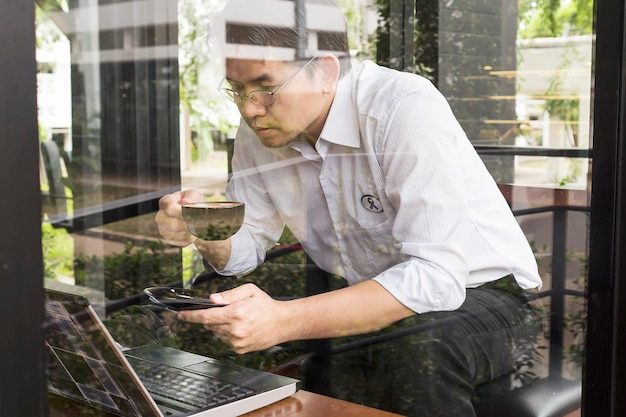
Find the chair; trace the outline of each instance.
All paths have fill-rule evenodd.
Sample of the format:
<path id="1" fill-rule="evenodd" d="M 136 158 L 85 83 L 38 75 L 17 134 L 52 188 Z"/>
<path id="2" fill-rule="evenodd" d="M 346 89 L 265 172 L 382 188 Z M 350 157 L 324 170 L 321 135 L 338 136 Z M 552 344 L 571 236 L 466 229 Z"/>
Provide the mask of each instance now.
<path id="1" fill-rule="evenodd" d="M 543 379 L 536 380 L 523 387 L 502 393 L 497 387 L 500 383 L 496 380 L 477 389 L 478 400 L 473 403 L 478 417 L 498 417 L 506 415 L 508 417 L 564 417 L 581 408 L 582 386 L 581 381 L 575 381 L 554 377 L 548 377 Z"/>
<path id="2" fill-rule="evenodd" d="M 41 141 L 41 152 L 44 168 L 48 183 L 49 191 L 44 193 L 44 199 L 54 213 L 67 212 L 67 199 L 65 190 L 66 184 L 62 175 L 61 162 L 61 155 L 57 144 L 51 140 Z"/>

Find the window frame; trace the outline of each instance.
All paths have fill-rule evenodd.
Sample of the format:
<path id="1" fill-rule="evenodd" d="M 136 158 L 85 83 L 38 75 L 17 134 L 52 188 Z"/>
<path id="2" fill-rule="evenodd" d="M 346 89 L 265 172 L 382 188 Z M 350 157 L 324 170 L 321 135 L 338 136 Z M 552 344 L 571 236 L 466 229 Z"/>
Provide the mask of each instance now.
<path id="1" fill-rule="evenodd" d="M 586 358 L 583 379 L 583 415 L 618 416 L 626 414 L 626 403 L 622 394 L 626 389 L 625 375 L 626 329 L 620 325 L 626 318 L 626 226 L 624 220 L 626 216 L 625 196 L 626 186 L 626 176 L 621 162 L 626 158 L 624 143 L 625 107 L 626 92 L 624 84 L 624 41 L 626 33 L 623 2 L 618 0 L 597 0 L 595 7 L 595 24 L 596 44 L 594 54 L 593 139 L 591 182 L 588 187 L 591 191 L 591 205 Z"/>
<path id="2" fill-rule="evenodd" d="M 0 239 L 0 277 L 11 294 L 0 305 L 0 309 L 8 319 L 4 324 L 3 356 L 0 360 L 3 378 L 0 384 L 0 400 L 7 415 L 47 416 L 47 394 L 43 355 L 43 336 L 41 326 L 43 315 L 43 281 L 41 249 L 40 210 L 41 202 L 38 173 L 38 142 L 24 139 L 37 137 L 34 5 L 20 0 L 4 1 L 0 22 L 0 40 L 2 44 L 0 75 L 0 135 L 3 141 L 3 150 L 0 154 L 0 189 L 10 202 L 28 202 L 28 204 L 5 204 L 3 214 L 12 221 L 5 222 Z M 593 135 L 594 139 L 591 202 L 589 280 L 588 294 L 589 302 L 587 349 L 583 382 L 583 415 L 626 416 L 626 402 L 621 394 L 626 391 L 626 328 L 620 325 L 626 318 L 626 221 L 625 193 L 626 189 L 626 175 L 620 161 L 626 161 L 626 148 L 624 140 L 626 90 L 624 86 L 624 40 L 626 36 L 623 0 L 598 0 L 596 4 L 596 36 L 593 111 Z"/>
<path id="3" fill-rule="evenodd" d="M 0 137 L 2 141 L 2 151 L 0 155 L 0 193 L 6 198 L 2 210 L 4 220 L 0 237 L 0 277 L 5 295 L 0 303 L 0 313 L 4 320 L 2 327 L 2 355 L 0 359 L 0 400 L 3 415 L 18 415 L 41 416 L 47 414 L 47 402 L 42 321 L 44 316 L 43 293 L 43 267 L 41 245 L 41 195 L 39 189 L 39 148 L 37 120 L 37 106 L 34 3 L 24 2 L 20 0 L 3 1 L 0 17 L 0 40 L 2 44 L 0 72 Z"/>

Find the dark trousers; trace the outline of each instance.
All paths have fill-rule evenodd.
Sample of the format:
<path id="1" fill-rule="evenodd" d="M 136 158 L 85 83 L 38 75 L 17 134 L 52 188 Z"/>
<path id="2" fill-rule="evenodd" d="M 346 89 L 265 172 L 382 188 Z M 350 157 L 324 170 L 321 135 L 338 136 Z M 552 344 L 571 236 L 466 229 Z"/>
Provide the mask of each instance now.
<path id="1" fill-rule="evenodd" d="M 468 289 L 465 303 L 453 312 L 436 312 L 417 315 L 401 321 L 377 333 L 341 339 L 334 345 L 341 352 L 331 356 L 331 394 L 335 397 L 408 416 L 476 416 L 472 401 L 476 388 L 497 378 L 510 376 L 512 381 L 523 382 L 535 356 L 544 318 L 543 309 L 528 301 L 533 297 L 519 288 L 511 275 L 476 289 Z M 345 352 L 340 346 L 350 346 Z"/>

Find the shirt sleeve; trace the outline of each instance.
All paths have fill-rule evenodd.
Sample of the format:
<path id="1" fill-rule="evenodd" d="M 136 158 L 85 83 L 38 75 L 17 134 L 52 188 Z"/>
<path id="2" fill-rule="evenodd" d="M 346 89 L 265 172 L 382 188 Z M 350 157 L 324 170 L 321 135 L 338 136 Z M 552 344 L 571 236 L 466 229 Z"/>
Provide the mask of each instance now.
<path id="1" fill-rule="evenodd" d="M 233 167 L 233 175 L 229 180 L 226 191 L 226 196 L 229 200 L 243 202 L 245 206 L 245 215 L 244 222 L 240 230 L 231 237 L 231 255 L 226 266 L 217 272 L 224 275 L 231 275 L 242 276 L 252 271 L 265 260 L 266 251 L 275 245 L 282 233 L 284 224 L 276 210 L 267 192 L 259 170 L 263 168 L 263 161 L 255 161 L 255 155 L 263 154 L 254 149 L 261 145 L 256 136 L 247 126 L 243 120 L 236 136 L 232 163 Z"/>

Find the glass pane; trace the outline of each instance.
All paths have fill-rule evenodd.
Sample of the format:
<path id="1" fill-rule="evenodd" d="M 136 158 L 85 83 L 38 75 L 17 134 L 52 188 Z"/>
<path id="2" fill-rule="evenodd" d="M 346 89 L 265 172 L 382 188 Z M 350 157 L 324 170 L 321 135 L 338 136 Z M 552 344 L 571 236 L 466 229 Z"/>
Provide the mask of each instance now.
<path id="1" fill-rule="evenodd" d="M 157 415 L 130 378 L 111 355 L 118 347 L 127 348 L 148 344 L 176 345 L 174 338 L 161 323 L 165 319 L 145 308 L 144 288 L 157 285 L 181 285 L 185 272 L 182 249 L 162 242 L 154 218 L 160 196 L 180 189 L 180 80 L 177 1 L 36 0 L 39 124 L 41 148 L 42 236 L 46 288 L 87 297 L 115 339 L 116 346 L 104 342 L 96 322 L 88 337 L 95 349 L 87 352 L 70 333 L 70 346 L 61 353 L 53 339 L 46 339 L 51 414 L 60 415 L 108 415 L 82 403 L 81 397 L 89 403 L 121 415 Z M 83 378 L 58 370 L 70 362 L 67 357 L 74 357 L 84 367 L 75 369 Z M 84 378 L 89 368 L 95 378 Z M 47 310 L 49 321 L 56 317 Z"/>
<path id="2" fill-rule="evenodd" d="M 176 2 L 161 1 L 154 5 L 145 2 L 39 1 L 37 11 L 39 121 L 42 161 L 43 225 L 46 278 L 65 283 L 81 285 L 93 290 L 92 302 L 103 305 L 105 301 L 137 295 L 146 285 L 180 280 L 181 250 L 167 248 L 159 241 L 153 213 L 159 196 L 180 188 L 179 149 L 179 108 L 178 24 Z"/>
<path id="3" fill-rule="evenodd" d="M 383 16 L 378 29 L 378 61 L 393 67 L 416 72 L 432 80 L 448 100 L 455 114 L 504 194 L 535 253 L 543 282 L 541 301 L 550 318 L 544 339 L 536 344 L 536 354 L 527 375 L 531 378 L 563 378 L 579 382 L 582 377 L 586 328 L 586 304 L 585 291 L 587 279 L 589 193 L 588 175 L 590 142 L 593 32 L 593 2 L 483 2 L 477 1 L 449 2 L 415 1 L 415 15 L 400 2 L 377 1 Z M 416 53 L 407 55 L 407 28 L 413 28 L 413 21 L 417 30 L 408 48 Z"/>
<path id="4" fill-rule="evenodd" d="M 592 31 L 593 1 L 540 3 L 525 1 L 507 3 L 470 1 L 464 2 L 417 1 L 416 11 L 418 32 L 415 39 L 415 48 L 418 52 L 414 68 L 430 78 L 448 99 L 461 124 L 503 192 L 535 253 L 543 280 L 542 299 L 550 318 L 546 338 L 537 345 L 540 358 L 530 372 L 539 377 L 558 377 L 581 381 L 586 323 L 586 306 L 585 291 L 587 279 L 589 192 L 588 176 L 591 115 L 592 52 L 594 40 Z"/>
<path id="5" fill-rule="evenodd" d="M 290 341 L 276 348 L 240 355 L 200 326 L 178 320 L 170 310 L 154 315 L 141 290 L 151 286 L 195 287 L 210 291 L 229 289 L 251 281 L 276 299 L 298 298 L 327 289 L 338 289 L 359 278 L 359 266 L 338 256 L 342 232 L 352 233 L 341 217 L 326 222 L 284 213 L 262 221 L 279 225 L 255 240 L 259 254 L 268 248 L 266 258 L 254 271 L 223 277 L 205 262 L 195 245 L 180 246 L 163 237 L 155 221 L 159 197 L 181 190 L 197 189 L 205 200 L 221 200 L 237 194 L 264 208 L 291 194 L 305 208 L 321 203 L 307 193 L 310 182 L 293 183 L 277 174 L 276 182 L 240 180 L 254 170 L 236 170 L 257 155 L 233 156 L 237 133 L 246 130 L 239 117 L 257 100 L 279 100 L 300 84 L 302 73 L 311 74 L 324 66 L 312 58 L 335 50 L 335 34 L 347 32 L 350 45 L 342 63 L 350 61 L 354 70 L 366 60 L 426 77 L 441 92 L 509 204 L 538 263 L 543 285 L 537 305 L 548 315 L 547 326 L 514 373 L 503 375 L 508 389 L 551 377 L 581 381 L 586 321 L 588 183 L 593 2 L 531 2 L 340 0 L 340 20 L 331 0 L 267 0 L 251 2 L 235 18 L 223 24 L 237 36 L 263 21 L 269 26 L 307 22 L 305 36 L 297 30 L 285 30 L 273 40 L 272 51 L 284 61 L 299 61 L 292 71 L 266 83 L 257 80 L 239 89 L 233 76 L 226 83 L 242 100 L 239 107 L 218 90 L 227 73 L 220 39 L 213 39 L 225 0 L 37 0 L 38 88 L 43 207 L 42 222 L 46 286 L 86 294 L 119 343 L 129 347 L 156 342 L 274 372 L 287 372 L 302 379 L 305 388 L 397 412 L 396 405 L 413 399 L 396 397 L 387 388 L 373 389 L 369 371 L 393 385 L 394 373 L 385 374 L 385 363 L 378 360 L 386 348 L 361 349 L 362 340 Z M 302 145 L 297 154 L 310 163 L 312 183 L 346 178 L 357 185 L 363 179 L 346 165 L 338 177 L 321 170 L 323 150 Z M 380 201 L 365 193 L 353 204 L 368 211 L 355 225 L 366 236 L 386 228 L 373 220 Z M 401 245 L 375 237 L 360 244 L 362 265 L 376 262 Z M 332 247 L 327 257 L 308 246 L 310 259 L 302 249 L 311 235 Z M 302 93 L 295 107 L 308 116 L 306 103 L 315 109 L 316 97 Z M 312 351 L 328 353 L 333 347 L 335 355 L 322 355 L 315 367 L 300 366 Z M 404 334 L 401 324 L 382 331 L 384 335 Z M 282 159 L 263 169 L 282 173 Z M 415 360 L 415 372 L 427 369 L 429 364 Z M 367 373 L 352 372 L 366 362 Z M 306 21 L 297 17 L 305 4 Z M 410 342 L 421 344 L 424 332 Z M 251 41 L 240 50 L 255 50 Z M 238 180 L 246 187 L 233 192 Z"/>

